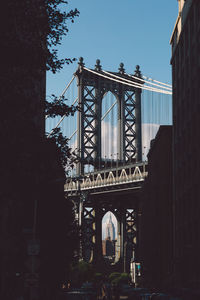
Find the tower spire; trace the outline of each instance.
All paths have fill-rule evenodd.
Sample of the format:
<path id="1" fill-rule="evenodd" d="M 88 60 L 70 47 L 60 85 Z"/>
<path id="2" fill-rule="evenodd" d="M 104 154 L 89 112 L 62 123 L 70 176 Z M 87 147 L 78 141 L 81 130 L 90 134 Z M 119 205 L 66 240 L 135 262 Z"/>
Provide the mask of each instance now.
<path id="1" fill-rule="evenodd" d="M 109 223 L 113 223 L 112 222 L 111 212 L 109 218 Z"/>

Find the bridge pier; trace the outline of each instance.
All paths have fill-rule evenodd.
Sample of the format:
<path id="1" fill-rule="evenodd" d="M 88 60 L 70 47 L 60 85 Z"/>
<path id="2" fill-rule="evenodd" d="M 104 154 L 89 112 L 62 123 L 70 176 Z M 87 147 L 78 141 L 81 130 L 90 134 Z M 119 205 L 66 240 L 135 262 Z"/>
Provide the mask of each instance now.
<path id="1" fill-rule="evenodd" d="M 133 259 L 137 259 L 137 245 L 138 217 L 137 219 L 138 211 L 138 203 L 140 202 L 141 192 L 140 188 L 135 188 L 125 191 L 124 189 L 114 190 L 109 192 L 102 190 L 98 192 L 94 190 L 80 191 L 72 196 L 79 205 L 79 215 L 80 237 L 81 238 L 80 245 L 80 258 L 93 264 L 99 272 L 107 273 L 108 274 L 112 272 L 130 272 L 130 264 Z M 102 219 L 107 212 L 111 212 L 115 215 L 118 224 L 117 229 L 117 234 L 115 260 L 113 263 L 109 263 L 104 259 L 102 247 Z M 70 197 L 69 192 L 67 197 Z"/>
<path id="2" fill-rule="evenodd" d="M 134 76 L 126 74 L 123 63 L 121 63 L 118 72 L 111 72 L 103 71 L 98 59 L 94 70 L 86 68 L 82 57 L 79 61 L 79 66 L 75 74 L 77 79 L 78 91 L 78 102 L 80 109 L 78 112 L 77 143 L 79 160 L 77 166 L 77 176 L 83 178 L 83 183 L 78 182 L 78 191 L 76 194 L 76 200 L 79 204 L 80 248 L 80 257 L 86 261 L 94 264 L 98 270 L 110 273 L 115 271 L 124 272 L 129 272 L 131 259 L 136 256 L 137 234 L 137 210 L 141 185 L 146 175 L 144 165 L 142 162 L 141 127 L 141 73 L 138 65 L 136 69 Z M 111 125 L 117 127 L 117 160 L 113 160 L 114 153 L 108 154 L 111 156 L 110 161 L 102 158 L 102 127 L 102 105 L 103 99 L 108 92 L 112 94 L 116 97 L 117 113 L 116 125 Z M 115 253 L 110 260 L 103 255 L 102 244 L 102 221 L 103 217 L 107 212 L 111 212 L 115 215 L 118 224 L 117 229 L 117 240 L 113 241 L 112 245 Z M 68 186 L 67 197 L 74 196 L 74 183 L 70 182 Z M 87 165 L 92 165 L 94 172 L 87 175 L 85 171 Z"/>

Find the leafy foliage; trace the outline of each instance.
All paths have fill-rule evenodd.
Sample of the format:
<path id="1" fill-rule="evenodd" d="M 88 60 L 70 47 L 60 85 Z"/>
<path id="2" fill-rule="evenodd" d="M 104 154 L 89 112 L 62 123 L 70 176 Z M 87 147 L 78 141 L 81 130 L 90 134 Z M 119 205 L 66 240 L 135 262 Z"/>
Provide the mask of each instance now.
<path id="1" fill-rule="evenodd" d="M 131 279 L 129 274 L 128 273 L 124 273 L 114 272 L 113 274 L 112 272 L 109 276 L 109 280 L 111 283 L 115 285 L 124 284 L 128 283 L 130 280 Z"/>
<path id="2" fill-rule="evenodd" d="M 57 145 L 57 155 L 59 158 L 59 160 L 63 168 L 65 169 L 66 165 L 68 168 L 72 168 L 74 167 L 74 163 L 76 160 L 76 156 L 74 156 L 71 150 L 72 150 L 68 145 L 68 138 L 64 137 L 61 131 L 60 132 L 60 128 L 56 128 L 53 132 L 49 139 L 51 141 Z"/>
<path id="3" fill-rule="evenodd" d="M 121 273 L 120 279 L 120 283 L 122 283 L 127 284 L 131 279 L 130 274 L 126 273 Z"/>
<path id="4" fill-rule="evenodd" d="M 61 44 L 62 36 L 67 34 L 68 30 L 66 23 L 68 19 L 69 20 L 73 23 L 74 22 L 74 18 L 78 16 L 79 15 L 79 11 L 75 8 L 74 10 L 70 10 L 69 12 L 61 11 L 58 6 L 65 4 L 67 6 L 68 2 L 64 0 L 46 0 L 45 3 L 47 15 L 46 30 L 47 40 L 47 69 L 51 70 L 54 74 L 56 70 L 57 70 L 61 68 L 64 63 L 68 64 L 75 60 L 73 57 L 73 59 L 67 58 L 59 60 L 58 57 L 58 51 L 55 47 L 60 44 Z"/>
<path id="5" fill-rule="evenodd" d="M 111 282 L 117 278 L 119 278 L 121 274 L 122 273 L 116 272 L 114 272 L 110 274 L 109 277 L 109 281 Z"/>
<path id="6" fill-rule="evenodd" d="M 65 100 L 64 96 L 58 99 L 55 95 L 52 95 L 52 101 L 50 102 L 46 100 L 45 103 L 45 114 L 49 117 L 53 117 L 53 118 L 59 115 L 61 117 L 65 115 L 66 116 L 72 115 L 72 117 L 77 110 L 79 108 L 76 106 L 69 106 L 64 103 Z"/>
<path id="7" fill-rule="evenodd" d="M 76 8 L 67 12 L 67 8 L 68 2 L 64 0 L 24 0 L 19 1 L 7 0 L 6 3 L 5 15 L 9 15 L 6 21 L 6 30 L 2 30 L 0 37 L 5 55 L 8 54 L 11 60 L 13 59 L 13 63 L 17 64 L 16 58 L 19 56 L 20 60 L 27 61 L 33 65 L 37 65 L 46 70 L 50 70 L 54 73 L 62 68 L 65 63 L 69 64 L 73 62 L 76 58 L 67 58 L 59 59 L 57 46 L 61 44 L 61 41 L 64 35 L 67 35 L 68 31 L 67 21 L 74 23 L 75 17 L 79 16 L 79 12 Z M 15 49 L 15 56 L 12 55 L 13 49 Z M 33 53 L 31 62 L 29 55 Z"/>
<path id="8" fill-rule="evenodd" d="M 95 272 L 93 265 L 84 261 L 80 261 L 74 265 L 71 266 L 70 277 L 71 278 L 69 278 L 72 283 L 73 286 L 77 286 L 75 285 L 81 286 L 84 282 L 91 281 L 93 280 Z"/>
<path id="9" fill-rule="evenodd" d="M 102 282 L 104 277 L 102 273 L 98 273 L 98 272 L 94 274 L 93 282 L 95 283 L 99 283 Z"/>
<path id="10" fill-rule="evenodd" d="M 50 140 L 56 144 L 58 148 L 58 155 L 60 159 L 60 161 L 64 169 L 67 165 L 68 169 L 69 169 L 74 167 L 74 163 L 78 160 L 76 155 L 68 145 L 68 143 L 69 139 L 63 135 L 59 127 L 58 128 L 54 128 L 50 134 L 49 135 L 49 140 Z M 53 118 L 57 116 L 62 116 L 60 117 L 66 116 L 66 117 L 70 115 L 73 116 L 75 112 L 79 109 L 78 106 L 69 106 L 64 103 L 66 99 L 62 97 L 58 99 L 55 95 L 52 95 L 52 100 L 51 102 L 47 101 L 45 101 L 45 114 L 49 117 Z"/>
<path id="11" fill-rule="evenodd" d="M 70 151 L 67 147 L 67 138 L 62 137 L 58 129 L 50 139 L 43 139 L 45 84 L 45 73 L 47 69 L 55 73 L 66 63 L 71 63 L 73 59 L 59 59 L 56 46 L 60 44 L 62 36 L 68 33 L 67 21 L 73 22 L 74 18 L 79 14 L 76 9 L 67 13 L 61 12 L 59 8 L 67 5 L 67 1 L 57 0 L 6 0 L 1 10 L 2 29 L 0 33 L 1 45 L 1 52 L 3 59 L 1 67 L 1 123 L 0 131 L 1 141 L 0 174 L 2 186 L 0 192 L 1 230 L 2 234 L 0 238 L 0 263 L 3 267 L 0 273 L 1 280 L 0 285 L 5 288 L 0 292 L 0 299 L 13 299 L 21 295 L 17 295 L 16 272 L 28 272 L 25 268 L 25 262 L 27 258 L 27 240 L 32 237 L 34 229 L 40 241 L 41 250 L 40 255 L 40 287 L 49 295 L 43 295 L 42 299 L 55 299 L 55 293 L 64 269 L 71 263 L 76 242 L 76 227 L 72 203 L 64 197 L 63 185 L 65 180 L 64 167 L 66 157 L 70 157 Z M 63 105 L 59 110 L 60 114 L 74 113 L 72 108 Z M 57 112 L 57 106 L 53 104 L 56 116 Z M 10 297 L 6 293 L 13 293 Z"/>

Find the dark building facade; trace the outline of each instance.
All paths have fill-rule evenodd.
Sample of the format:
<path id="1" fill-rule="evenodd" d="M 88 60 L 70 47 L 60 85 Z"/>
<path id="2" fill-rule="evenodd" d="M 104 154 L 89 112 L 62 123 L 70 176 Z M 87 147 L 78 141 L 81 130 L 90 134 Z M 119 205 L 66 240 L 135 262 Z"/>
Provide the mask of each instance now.
<path id="1" fill-rule="evenodd" d="M 34 207 L 40 195 L 38 184 L 40 180 L 39 164 L 41 157 L 37 144 L 42 143 L 44 136 L 44 106 L 46 79 L 45 63 L 41 61 L 41 46 L 35 44 L 35 35 L 39 33 L 33 23 L 31 5 L 35 1 L 21 1 L 17 4 L 15 1 L 9 0 L 4 3 L 4 8 L 1 9 L 1 21 L 5 22 L 1 26 L 0 36 L 1 38 L 1 70 L 0 101 L 1 105 L 0 132 L 1 143 L 0 170 L 1 189 L 0 194 L 0 299 L 14 299 L 23 295 L 29 297 L 29 291 L 25 292 L 29 284 L 27 278 L 32 271 L 30 266 L 30 255 L 32 246 L 28 241 L 33 239 L 34 223 Z M 38 281 L 38 270 L 35 270 L 36 275 L 33 284 Z M 38 245 L 35 245 L 35 253 L 38 253 Z M 38 255 L 34 255 L 34 259 L 38 259 Z M 29 259 L 29 263 L 25 261 Z"/>
<path id="2" fill-rule="evenodd" d="M 46 81 L 46 63 L 44 55 L 42 42 L 46 43 L 46 38 L 40 38 L 43 33 L 39 30 L 38 17 L 45 6 L 45 1 L 23 0 L 19 2 L 7 0 L 1 10 L 1 19 L 4 23 L 0 30 L 1 44 L 1 70 L 0 101 L 1 105 L 0 132 L 1 143 L 0 170 L 1 187 L 0 192 L 0 298 L 5 300 L 16 299 L 55 299 L 55 291 L 60 280 L 57 276 L 63 263 L 63 255 L 61 254 L 64 250 L 62 229 L 64 225 L 62 213 L 64 213 L 64 193 L 63 188 L 65 176 L 58 157 L 58 151 L 54 143 L 44 140 L 44 126 L 45 122 L 44 109 Z"/>
<path id="3" fill-rule="evenodd" d="M 140 241 L 139 246 L 140 260 L 142 268 L 142 279 L 144 286 L 154 288 L 167 288 L 170 284 L 170 279 L 172 275 L 172 195 L 172 126 L 160 126 L 157 134 L 154 140 L 151 141 L 151 147 L 148 156 L 148 176 L 145 181 L 142 191 L 143 195 L 141 199 L 140 235 L 139 238 Z"/>
<path id="4" fill-rule="evenodd" d="M 200 116 L 200 83 L 199 79 L 200 69 L 200 0 L 179 0 L 179 12 L 171 39 L 172 55 L 171 61 L 172 69 L 173 93 L 173 148 L 174 152 L 173 159 L 173 171 L 174 193 L 173 197 L 174 221 L 174 266 L 175 282 L 176 286 L 185 287 L 199 288 L 200 284 L 200 262 L 199 258 L 200 248 L 200 220 L 199 216 L 200 210 L 200 183 L 199 185 L 200 171 L 199 140 L 200 138 L 199 124 Z"/>
<path id="5" fill-rule="evenodd" d="M 106 239 L 102 241 L 103 251 L 103 256 L 112 257 L 112 259 L 115 255 L 115 241 L 111 240 L 110 239 L 109 237 L 107 238 Z"/>

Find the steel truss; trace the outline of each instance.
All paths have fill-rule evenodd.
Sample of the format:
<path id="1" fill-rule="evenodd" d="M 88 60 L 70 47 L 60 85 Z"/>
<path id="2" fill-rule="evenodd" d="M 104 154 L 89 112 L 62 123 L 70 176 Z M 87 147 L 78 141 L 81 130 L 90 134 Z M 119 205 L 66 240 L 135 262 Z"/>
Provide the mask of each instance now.
<path id="1" fill-rule="evenodd" d="M 95 68 L 95 73 L 90 72 L 89 69 L 85 69 L 82 57 L 79 62 L 79 67 L 75 74 L 78 85 L 78 95 L 80 111 L 78 117 L 77 135 L 78 143 L 78 150 L 80 159 L 77 170 L 78 174 L 84 174 L 84 165 L 91 164 L 96 168 L 102 164 L 101 147 L 101 132 L 102 100 L 106 93 L 110 92 L 114 94 L 117 100 L 118 106 L 118 128 L 119 132 L 118 139 L 118 151 L 120 160 L 130 162 L 137 161 L 141 161 L 141 89 L 113 81 L 111 75 L 109 79 L 97 75 L 102 73 L 100 63 L 98 59 Z M 116 74 L 123 79 L 126 78 L 130 80 L 130 77 L 124 73 L 123 65 L 121 65 L 118 73 L 111 73 Z M 141 78 L 141 74 L 138 67 L 134 74 L 139 78 Z M 137 82 L 136 78 L 131 81 Z"/>
<path id="2" fill-rule="evenodd" d="M 132 80 L 133 83 L 141 83 L 141 74 L 138 65 L 136 68 L 135 77 L 132 79 L 126 74 L 122 64 L 120 64 L 119 73 L 109 72 L 105 77 L 98 59 L 94 70 L 88 69 L 84 67 L 83 59 L 80 57 L 78 69 L 74 75 L 76 76 L 78 88 L 78 102 L 80 109 L 78 113 L 77 136 L 78 151 L 79 161 L 77 167 L 77 174 L 76 178 L 69 178 L 65 185 L 65 191 L 68 197 L 72 197 L 78 209 L 81 241 L 80 246 L 80 258 L 99 266 L 98 270 L 111 268 L 111 270 L 128 272 L 131 260 L 137 256 L 137 234 L 138 230 L 137 225 L 138 205 L 141 185 L 147 175 L 146 164 L 142 162 L 141 136 L 141 88 L 126 84 L 124 79 Z M 101 151 L 101 130 L 102 108 L 102 101 L 107 92 L 113 93 L 117 100 L 118 148 L 118 155 L 117 160 L 106 160 L 102 158 Z M 103 257 L 102 244 L 102 218 L 108 211 L 112 212 L 117 219 L 118 227 L 116 246 L 115 263 L 108 265 Z M 94 165 L 94 172 L 87 174 L 83 171 L 86 164 Z M 121 78 L 124 82 L 113 80 L 116 76 Z"/>
<path id="3" fill-rule="evenodd" d="M 115 167 L 107 169 L 106 166 L 103 170 L 99 170 L 95 172 L 89 173 L 85 173 L 85 175 L 81 177 L 68 178 L 65 184 L 64 189 L 69 195 L 76 195 L 78 190 L 90 192 L 92 194 L 96 192 L 100 192 L 103 193 L 104 191 L 113 190 L 133 189 L 140 188 L 141 185 L 148 173 L 148 166 L 146 162 L 141 163 L 133 164 L 128 164 L 120 166 L 116 165 Z"/>
<path id="4" fill-rule="evenodd" d="M 81 258 L 85 261 L 93 263 L 104 268 L 106 264 L 103 257 L 102 247 L 101 228 L 102 224 L 101 224 L 103 216 L 108 212 L 112 212 L 115 216 L 117 220 L 118 224 L 118 229 L 117 236 L 118 236 L 116 248 L 117 249 L 114 266 L 109 266 L 115 270 L 122 270 L 126 272 L 129 271 L 130 263 L 137 255 L 136 250 L 137 252 L 137 207 L 131 208 L 128 204 L 123 207 L 121 206 L 119 201 L 115 201 L 115 204 L 111 202 L 106 198 L 103 200 L 96 201 L 92 201 L 88 193 L 83 192 L 80 196 L 81 206 L 82 208 L 80 212 L 81 214 L 81 234 L 82 238 L 81 240 L 82 256 Z M 107 268 L 109 267 L 107 264 Z"/>

